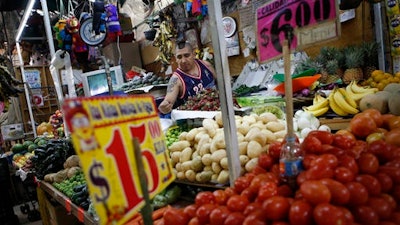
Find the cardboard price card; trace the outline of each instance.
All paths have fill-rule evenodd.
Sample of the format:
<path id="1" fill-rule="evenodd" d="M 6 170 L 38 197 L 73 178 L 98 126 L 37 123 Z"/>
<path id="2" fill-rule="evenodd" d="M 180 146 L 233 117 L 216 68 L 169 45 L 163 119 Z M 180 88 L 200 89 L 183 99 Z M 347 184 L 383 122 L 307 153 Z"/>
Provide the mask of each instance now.
<path id="1" fill-rule="evenodd" d="M 134 151 L 133 138 L 137 138 L 140 146 L 150 198 L 165 188 L 175 179 L 166 146 L 165 138 L 163 133 L 153 97 L 144 95 L 117 96 L 89 98 L 66 99 L 63 105 L 67 125 L 71 132 L 71 136 L 74 147 L 81 161 L 83 171 L 86 177 L 91 199 L 94 204 L 97 213 L 100 219 L 100 224 L 124 224 L 135 215 L 144 204 L 144 200 L 141 188 Z"/>

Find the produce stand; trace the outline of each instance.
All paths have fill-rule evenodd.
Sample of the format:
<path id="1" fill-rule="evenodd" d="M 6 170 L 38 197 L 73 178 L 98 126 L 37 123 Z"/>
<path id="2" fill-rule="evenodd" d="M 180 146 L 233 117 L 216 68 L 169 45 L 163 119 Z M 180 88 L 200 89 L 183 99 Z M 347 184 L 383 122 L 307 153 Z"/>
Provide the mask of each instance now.
<path id="1" fill-rule="evenodd" d="M 39 181 L 38 184 L 38 188 L 39 188 L 49 195 L 59 203 L 63 206 L 68 214 L 71 214 L 77 218 L 78 220 L 86 225 L 93 225 L 97 224 L 93 217 L 90 216 L 88 212 L 72 203 L 71 200 L 59 191 L 53 186 L 49 183 L 43 181 Z M 44 200 L 39 198 L 39 203 L 40 205 L 45 204 L 40 200 Z M 43 214 L 42 211 L 41 214 Z"/>
<path id="2" fill-rule="evenodd" d="M 330 127 L 333 131 L 342 129 L 346 129 L 349 125 L 349 123 L 351 119 L 349 118 L 343 118 L 338 117 L 334 118 L 330 118 L 332 119 L 326 118 L 319 118 L 321 125 L 326 125 Z"/>

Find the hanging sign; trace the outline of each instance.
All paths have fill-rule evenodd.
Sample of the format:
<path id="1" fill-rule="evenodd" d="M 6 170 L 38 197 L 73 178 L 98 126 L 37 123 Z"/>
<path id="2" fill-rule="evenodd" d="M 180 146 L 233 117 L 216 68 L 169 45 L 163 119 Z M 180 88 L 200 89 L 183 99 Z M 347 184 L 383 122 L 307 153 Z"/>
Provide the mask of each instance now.
<path id="1" fill-rule="evenodd" d="M 163 133 L 153 97 L 145 95 L 131 96 L 111 96 L 106 97 L 66 99 L 63 105 L 66 123 L 71 132 L 71 136 L 75 150 L 80 159 L 89 189 L 91 199 L 99 216 L 101 225 L 108 224 L 124 224 L 135 215 L 144 204 L 144 199 L 140 184 L 140 179 L 136 166 L 136 160 L 134 152 L 139 150 L 134 148 L 133 137 L 139 141 L 150 198 L 168 186 L 175 179 L 166 146 L 165 138 Z"/>
<path id="2" fill-rule="evenodd" d="M 259 61 L 262 62 L 278 57 L 282 54 L 282 44 L 285 39 L 285 31 L 289 28 L 296 31 L 292 39 L 290 45 L 291 49 L 295 49 L 300 45 L 314 44 L 320 41 L 324 41 L 337 36 L 339 32 L 337 20 L 337 6 L 335 0 L 273 0 L 257 8 L 256 14 L 257 28 L 257 40 Z M 323 25 L 326 27 L 318 30 L 318 25 Z M 332 25 L 335 27 L 332 32 Z M 330 21 L 330 25 L 325 24 Z"/>

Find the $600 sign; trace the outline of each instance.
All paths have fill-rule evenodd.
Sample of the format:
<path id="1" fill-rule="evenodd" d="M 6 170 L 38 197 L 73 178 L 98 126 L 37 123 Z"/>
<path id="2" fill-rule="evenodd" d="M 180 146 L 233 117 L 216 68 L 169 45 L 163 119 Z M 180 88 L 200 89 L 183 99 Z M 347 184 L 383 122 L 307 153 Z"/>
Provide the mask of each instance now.
<path id="1" fill-rule="evenodd" d="M 289 29 L 303 28 L 308 26 L 312 26 L 325 21 L 336 20 L 337 12 L 337 6 L 335 0 L 273 0 L 262 6 L 257 9 L 256 19 L 257 23 L 257 39 L 259 55 L 259 60 L 261 62 L 272 59 L 281 55 L 282 53 L 282 44 L 285 37 L 285 32 Z M 295 35 L 291 40 L 290 47 L 294 50 L 297 46 L 297 39 Z"/>
<path id="2" fill-rule="evenodd" d="M 95 98 L 66 99 L 63 106 L 68 127 L 71 131 L 71 135 L 75 150 L 79 156 L 89 189 L 91 199 L 100 218 L 100 224 L 123 224 L 133 217 L 144 204 L 143 194 L 140 187 L 140 178 L 136 166 L 136 161 L 134 151 L 133 138 L 137 138 L 140 145 L 143 162 L 147 180 L 150 197 L 154 196 L 172 182 L 174 178 L 166 147 L 165 141 L 153 97 L 141 95 L 125 97 L 119 96 Z"/>

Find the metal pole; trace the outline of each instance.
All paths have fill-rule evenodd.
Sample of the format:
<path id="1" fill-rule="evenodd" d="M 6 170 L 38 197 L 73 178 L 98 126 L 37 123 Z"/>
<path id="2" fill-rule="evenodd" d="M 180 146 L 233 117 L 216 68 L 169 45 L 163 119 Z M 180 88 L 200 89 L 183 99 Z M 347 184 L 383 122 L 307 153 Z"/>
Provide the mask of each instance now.
<path id="1" fill-rule="evenodd" d="M 25 94 L 26 99 L 27 103 L 28 110 L 29 112 L 30 120 L 34 136 L 36 139 L 37 134 L 36 131 L 35 122 L 32 109 L 30 95 L 28 89 L 28 85 L 26 82 L 24 66 L 24 64 L 20 48 L 20 46 L 19 42 L 16 42 L 16 46 L 20 63 L 21 76 L 24 84 Z"/>
<path id="2" fill-rule="evenodd" d="M 41 3 L 43 14 L 44 23 L 49 47 L 50 55 L 55 55 L 55 51 L 54 42 L 52 34 L 52 31 L 49 17 L 47 4 L 46 0 L 41 0 Z M 60 109 L 62 104 L 63 98 L 63 93 L 62 95 L 61 85 L 58 73 L 58 69 L 57 68 L 57 73 L 52 75 L 53 80 L 58 99 L 59 107 Z"/>
<path id="3" fill-rule="evenodd" d="M 383 24 L 382 13 L 382 8 L 381 10 L 382 4 L 380 3 L 377 3 L 373 4 L 374 13 L 374 17 L 375 35 L 376 41 L 379 45 L 378 53 L 378 57 L 379 69 L 383 71 L 388 71 L 386 70 L 385 61 L 385 43 L 382 24 Z"/>
<path id="4" fill-rule="evenodd" d="M 240 175 L 241 168 L 240 164 L 239 155 L 237 131 L 233 106 L 233 102 L 231 84 L 231 75 L 230 75 L 228 58 L 226 52 L 226 42 L 224 38 L 224 33 L 222 24 L 222 19 L 221 0 L 212 0 L 209 4 L 210 15 L 210 23 L 212 42 L 215 58 L 215 68 L 217 76 L 217 80 L 220 100 L 221 104 L 221 110 L 223 117 L 224 134 L 225 136 L 226 148 L 228 160 L 230 185 L 233 186 L 235 181 Z"/>

